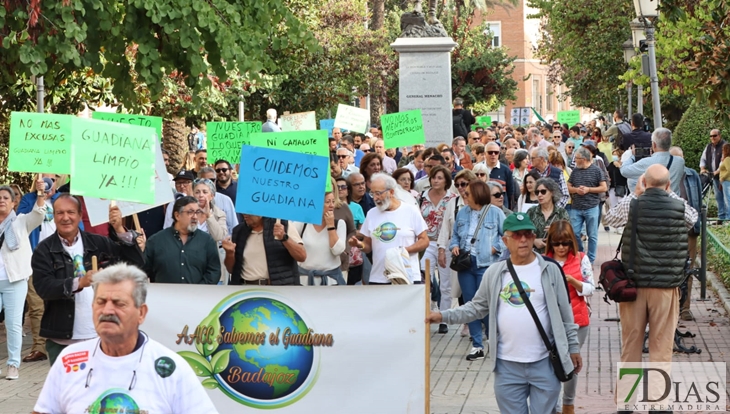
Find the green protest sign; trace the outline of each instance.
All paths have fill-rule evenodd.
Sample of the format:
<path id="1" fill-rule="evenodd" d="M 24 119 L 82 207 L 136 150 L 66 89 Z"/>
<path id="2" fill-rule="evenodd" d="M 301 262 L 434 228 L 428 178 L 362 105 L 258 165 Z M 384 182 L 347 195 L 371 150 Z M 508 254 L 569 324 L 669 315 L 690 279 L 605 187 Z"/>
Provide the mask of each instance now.
<path id="1" fill-rule="evenodd" d="M 487 128 L 487 127 L 491 126 L 492 120 L 491 121 L 491 116 L 478 116 L 474 119 L 476 119 L 476 123 L 470 127 L 472 130 L 476 130 L 477 127 Z"/>
<path id="2" fill-rule="evenodd" d="M 329 140 L 327 131 L 323 130 L 311 130 L 309 131 L 296 131 L 272 133 L 254 133 L 250 135 L 250 145 L 257 147 L 271 148 L 284 150 L 294 152 L 324 156 L 329 159 L 330 155 L 329 150 Z M 326 192 L 332 191 L 331 180 L 326 180 Z"/>
<path id="3" fill-rule="evenodd" d="M 421 110 L 417 109 L 415 110 L 383 115 L 381 117 L 381 124 L 383 132 L 384 143 L 386 149 L 402 147 L 417 144 L 425 144 L 425 135 Z"/>
<path id="4" fill-rule="evenodd" d="M 155 204 L 155 138 L 156 132 L 154 128 L 119 123 L 110 128 L 109 122 L 90 119 L 73 118 L 73 134 L 71 142 L 71 174 L 73 178 L 72 193 L 77 195 L 150 204 Z"/>
<path id="5" fill-rule="evenodd" d="M 557 121 L 562 124 L 564 123 L 568 124 L 569 128 L 575 125 L 580 122 L 580 110 L 573 110 L 569 111 L 557 111 Z"/>
<path id="6" fill-rule="evenodd" d="M 33 172 L 63 174 L 69 174 L 71 170 L 71 150 L 72 122 L 76 117 L 69 115 L 64 115 L 28 112 L 12 112 L 10 126 L 8 170 L 19 172 Z"/>
<path id="7" fill-rule="evenodd" d="M 162 138 L 162 118 L 155 116 L 113 113 L 106 112 L 94 111 L 92 114 L 92 119 L 95 119 L 140 126 L 150 127 L 155 128 L 158 138 L 161 142 Z"/>
<path id="8" fill-rule="evenodd" d="M 250 145 L 250 135 L 253 133 L 261 133 L 262 129 L 262 122 L 209 122 L 206 124 L 207 130 L 207 146 L 208 156 L 211 161 L 222 159 L 234 164 L 238 162 L 241 154 L 241 149 L 243 145 Z"/>

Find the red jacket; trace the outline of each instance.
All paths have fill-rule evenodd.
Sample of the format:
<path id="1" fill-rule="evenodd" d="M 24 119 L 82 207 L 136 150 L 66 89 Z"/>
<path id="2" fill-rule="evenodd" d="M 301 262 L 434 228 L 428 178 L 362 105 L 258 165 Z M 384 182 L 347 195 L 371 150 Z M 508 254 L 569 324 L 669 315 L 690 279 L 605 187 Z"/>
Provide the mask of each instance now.
<path id="1" fill-rule="evenodd" d="M 574 321 L 580 327 L 589 326 L 589 312 L 585 297 L 579 296 L 577 291 L 572 285 L 568 284 L 569 294 L 570 300 L 574 315 Z M 570 252 L 563 266 L 563 270 L 566 275 L 570 275 L 579 280 L 582 280 L 581 261 L 585 253 L 580 252 L 577 257 Z M 553 254 L 551 253 L 547 255 L 552 258 Z"/>

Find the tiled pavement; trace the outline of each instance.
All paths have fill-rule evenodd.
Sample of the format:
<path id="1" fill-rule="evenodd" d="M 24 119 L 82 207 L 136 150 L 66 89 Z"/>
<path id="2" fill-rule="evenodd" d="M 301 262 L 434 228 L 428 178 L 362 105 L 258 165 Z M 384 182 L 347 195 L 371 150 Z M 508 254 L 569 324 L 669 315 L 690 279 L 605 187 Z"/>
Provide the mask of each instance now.
<path id="1" fill-rule="evenodd" d="M 493 390 L 493 375 L 485 369 L 486 361 L 467 362 L 464 358 L 470 347 L 469 339 L 460 337 L 458 326 L 451 326 L 448 334 L 442 335 L 435 333 L 436 326 L 432 326 L 431 346 L 431 410 L 433 414 L 480 413 L 498 413 Z M 620 331 L 618 323 L 609 319 L 617 317 L 617 306 L 604 303 L 600 290 L 590 299 L 593 312 L 590 333 L 582 352 L 585 367 L 580 376 L 576 404 L 576 413 L 614 413 L 613 393 L 616 363 L 619 359 L 620 347 Z M 698 336 L 685 339 L 685 345 L 697 345 L 703 353 L 688 355 L 674 353 L 674 361 L 725 361 L 730 352 L 730 325 L 727 314 L 714 293 L 708 288 L 708 301 L 699 302 L 699 283 L 694 283 L 692 308 L 696 321 L 681 323 L 682 330 L 688 329 Z M 49 367 L 47 362 L 22 363 L 19 381 L 0 380 L 0 414 L 30 413 L 39 393 Z M 596 264 L 613 258 L 619 235 L 601 230 Z M 0 325 L 0 365 L 4 372 L 7 357 L 4 326 Z M 24 337 L 23 355 L 28 353 L 31 342 L 31 336 Z"/>

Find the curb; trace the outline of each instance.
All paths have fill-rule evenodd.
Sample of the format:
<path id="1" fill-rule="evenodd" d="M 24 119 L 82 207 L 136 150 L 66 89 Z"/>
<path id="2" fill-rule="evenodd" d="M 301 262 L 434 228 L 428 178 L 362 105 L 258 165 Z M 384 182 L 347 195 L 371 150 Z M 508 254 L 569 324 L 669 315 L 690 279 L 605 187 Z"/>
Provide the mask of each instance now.
<path id="1" fill-rule="evenodd" d="M 730 293 L 721 279 L 713 272 L 708 270 L 706 271 L 708 285 L 718 296 L 725 310 L 730 314 Z M 709 229 L 707 230 L 709 242 L 719 248 L 720 254 L 730 257 L 730 252 Z"/>

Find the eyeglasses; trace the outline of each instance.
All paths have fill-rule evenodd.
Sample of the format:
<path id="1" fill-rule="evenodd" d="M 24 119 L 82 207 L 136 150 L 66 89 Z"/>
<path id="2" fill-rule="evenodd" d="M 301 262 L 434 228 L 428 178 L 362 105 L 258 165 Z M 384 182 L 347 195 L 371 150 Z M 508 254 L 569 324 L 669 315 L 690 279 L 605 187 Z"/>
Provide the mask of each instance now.
<path id="1" fill-rule="evenodd" d="M 502 198 L 504 194 L 503 192 L 499 192 L 497 193 L 493 193 L 491 196 L 495 198 Z"/>
<path id="2" fill-rule="evenodd" d="M 453 185 L 457 188 L 464 188 L 468 187 L 469 182 L 459 182 L 461 183 L 456 183 Z"/>
<path id="3" fill-rule="evenodd" d="M 214 170 L 216 171 L 214 172 L 219 173 L 224 173 L 229 171 L 229 168 L 219 168 Z"/>
<path id="4" fill-rule="evenodd" d="M 720 136 L 717 134 L 711 134 L 710 137 L 714 138 Z"/>
<path id="5" fill-rule="evenodd" d="M 568 247 L 572 245 L 572 242 L 570 241 L 554 241 L 550 243 L 553 246 L 558 247 L 562 246 L 563 247 Z"/>
<path id="6" fill-rule="evenodd" d="M 547 194 L 548 190 L 546 189 L 537 189 L 534 191 L 535 195 L 543 195 Z"/>
<path id="7" fill-rule="evenodd" d="M 499 155 L 500 153 L 500 151 L 486 151 L 487 154 L 492 155 Z"/>
<path id="8" fill-rule="evenodd" d="M 577 156 L 573 159 L 578 160 L 586 160 L 584 159 L 586 158 Z"/>
<path id="9" fill-rule="evenodd" d="M 356 183 L 352 183 L 352 186 L 355 187 L 365 186 L 365 181 L 361 181 L 363 182 Z"/>
<path id="10" fill-rule="evenodd" d="M 391 190 L 385 189 L 387 190 L 377 191 L 372 191 L 372 195 L 375 196 L 380 197 L 384 194 L 390 191 Z"/>
<path id="11" fill-rule="evenodd" d="M 487 175 L 486 173 L 480 172 L 479 173 L 475 173 L 476 176 L 479 177 L 486 177 Z"/>
<path id="12" fill-rule="evenodd" d="M 204 211 L 199 209 L 197 210 L 184 210 L 180 213 L 183 213 L 187 215 L 187 216 L 200 215 L 204 213 Z"/>
<path id="13" fill-rule="evenodd" d="M 562 138 L 562 135 L 553 135 L 553 138 Z"/>
<path id="14" fill-rule="evenodd" d="M 572 145 L 568 146 L 565 147 L 571 149 L 572 149 L 575 147 Z"/>
<path id="15" fill-rule="evenodd" d="M 338 190 L 347 190 L 347 185 L 338 185 L 337 188 L 338 186 Z"/>
<path id="16" fill-rule="evenodd" d="M 339 154 L 338 153 L 337 158 L 342 159 L 344 159 L 348 157 L 348 155 L 343 155 Z"/>
<path id="17" fill-rule="evenodd" d="M 404 176 L 398 178 L 397 181 L 400 182 L 410 182 L 412 181 L 410 177 L 408 175 L 404 175 Z"/>
<path id="18" fill-rule="evenodd" d="M 523 237 L 527 239 L 531 239 L 537 236 L 530 230 L 522 230 L 520 231 L 516 231 L 511 233 L 509 237 L 513 239 L 518 241 L 522 239 Z"/>

